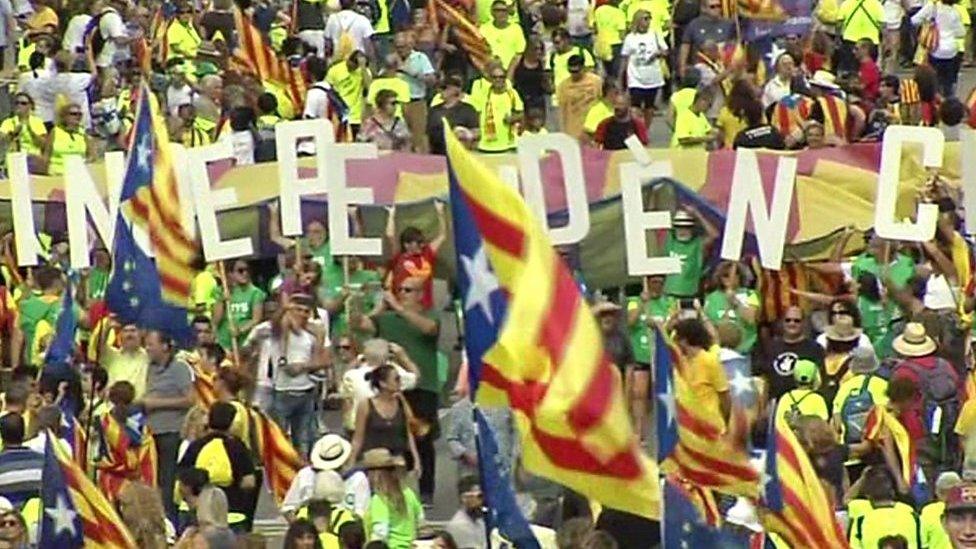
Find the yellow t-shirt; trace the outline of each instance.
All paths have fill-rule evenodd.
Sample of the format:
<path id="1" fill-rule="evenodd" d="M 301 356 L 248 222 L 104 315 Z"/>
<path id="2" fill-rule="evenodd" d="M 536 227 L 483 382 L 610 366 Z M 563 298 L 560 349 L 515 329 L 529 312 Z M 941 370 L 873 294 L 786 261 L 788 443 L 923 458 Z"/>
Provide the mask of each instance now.
<path id="1" fill-rule="evenodd" d="M 215 291 L 218 285 L 217 279 L 209 267 L 196 275 L 191 283 L 190 301 L 189 306 L 191 311 L 197 312 L 198 306 L 202 306 L 203 310 L 198 312 L 210 317 L 218 295 Z"/>
<path id="2" fill-rule="evenodd" d="M 604 4 L 595 9 L 594 16 L 594 25 L 596 33 L 596 54 L 604 60 L 610 60 L 611 56 L 608 48 L 622 43 L 624 35 L 628 27 L 626 14 L 618 7 L 608 4 Z"/>
<path id="3" fill-rule="evenodd" d="M 284 87 L 278 85 L 273 82 L 267 80 L 262 83 L 265 91 L 274 95 L 277 101 L 278 109 L 278 114 L 285 120 L 291 120 L 296 118 L 296 108 Z"/>
<path id="4" fill-rule="evenodd" d="M 369 71 L 367 67 L 361 66 L 353 71 L 349 70 L 347 63 L 343 61 L 335 64 L 330 68 L 326 76 L 326 80 L 336 91 L 349 107 L 348 120 L 350 124 L 361 124 L 364 106 L 365 78 Z"/>
<path id="5" fill-rule="evenodd" d="M 101 358 L 102 366 L 107 372 L 109 386 L 119 381 L 127 381 L 132 384 L 135 390 L 135 399 L 140 399 L 145 392 L 149 365 L 148 355 L 144 349 L 140 349 L 133 354 L 129 354 L 111 347 L 106 347 Z"/>
<path id="6" fill-rule="evenodd" d="M 168 53 L 168 60 L 177 57 L 183 57 L 189 59 L 195 59 L 201 42 L 201 38 L 193 26 L 184 24 L 178 20 L 174 20 L 169 26 L 167 30 L 166 37 L 169 46 Z"/>
<path id="7" fill-rule="evenodd" d="M 794 405 L 802 416 L 811 415 L 819 417 L 825 421 L 829 419 L 829 413 L 825 399 L 813 390 L 800 388 L 789 391 L 783 395 L 778 401 L 775 413 L 775 421 L 785 418 Z"/>
<path id="8" fill-rule="evenodd" d="M 584 120 L 584 131 L 589 134 L 594 134 L 601 122 L 608 118 L 613 116 L 613 107 L 604 100 L 600 100 L 591 106 Z"/>
<path id="9" fill-rule="evenodd" d="M 487 23 L 480 26 L 479 31 L 488 43 L 492 55 L 498 57 L 501 61 L 504 67 L 507 68 L 515 57 L 523 53 L 526 47 L 526 42 L 521 28 L 517 23 L 509 22 L 505 28 L 497 28 L 494 23 Z"/>
<path id="10" fill-rule="evenodd" d="M 688 359 L 686 372 L 689 383 L 696 396 L 696 400 L 702 407 L 710 409 L 721 418 L 721 411 L 719 395 L 729 390 L 727 376 L 715 352 L 709 351 L 703 351 Z"/>
<path id="11" fill-rule="evenodd" d="M 475 107 L 479 114 L 480 139 L 478 149 L 485 152 L 503 152 L 515 148 L 517 136 L 513 125 L 505 122 L 505 118 L 514 113 L 520 113 L 525 110 L 523 103 L 517 91 L 509 87 L 505 92 L 497 93 L 490 91 L 476 102 Z"/>
<path id="12" fill-rule="evenodd" d="M 879 0 L 844 0 L 839 9 L 839 22 L 842 27 L 841 31 L 843 40 L 855 43 L 862 39 L 867 39 L 877 46 L 880 41 L 880 29 L 884 24 L 885 17 L 883 5 Z"/>
<path id="13" fill-rule="evenodd" d="M 561 83 L 570 77 L 570 73 L 568 67 L 568 59 L 574 55 L 580 55 L 584 61 L 584 67 L 591 69 L 595 67 L 595 61 L 591 53 L 583 47 L 572 47 L 569 51 L 562 53 L 553 52 L 549 54 L 546 66 L 552 70 L 554 87 L 557 89 Z"/>
<path id="14" fill-rule="evenodd" d="M 953 431 L 961 437 L 964 437 L 976 428 L 976 399 L 968 399 L 963 405 Z"/>
<path id="15" fill-rule="evenodd" d="M 684 109 L 677 112 L 671 143 L 671 148 L 696 149 L 705 149 L 704 144 L 685 146 L 680 145 L 680 139 L 690 137 L 705 137 L 713 128 L 704 113 L 695 113 L 690 109 Z"/>
<path id="16" fill-rule="evenodd" d="M 675 112 L 675 113 L 679 113 L 690 108 L 694 101 L 694 98 L 697 92 L 696 88 L 682 88 L 672 94 L 670 100 L 671 105 Z"/>
<path id="17" fill-rule="evenodd" d="M 723 106 L 719 112 L 716 121 L 716 127 L 723 131 L 723 144 L 724 148 L 732 148 L 734 140 L 739 132 L 747 128 L 746 122 L 733 114 L 727 106 Z"/>
<path id="18" fill-rule="evenodd" d="M 475 7 L 478 25 L 489 23 L 493 20 L 491 9 L 494 0 L 475 0 Z M 509 22 L 518 24 L 520 20 L 518 8 L 515 0 L 507 1 L 510 7 L 509 12 Z"/>
<path id="19" fill-rule="evenodd" d="M 396 116 L 402 117 L 402 105 L 410 102 L 410 95 L 409 84 L 405 81 L 397 77 L 379 77 L 372 81 L 369 87 L 366 99 L 366 103 L 375 108 L 375 98 L 379 91 L 386 89 L 396 92 L 396 99 L 398 103 L 396 111 Z"/>
<path id="20" fill-rule="evenodd" d="M 27 124 L 21 124 L 16 116 L 11 116 L 4 120 L 0 125 L 0 132 L 13 140 L 13 144 L 14 150 L 28 154 L 37 155 L 41 154 L 41 146 L 35 143 L 35 139 L 31 137 L 31 132 L 42 145 L 47 135 L 47 130 L 42 120 L 38 116 L 30 115 L 27 120 Z M 18 125 L 21 129 L 17 132 Z"/>

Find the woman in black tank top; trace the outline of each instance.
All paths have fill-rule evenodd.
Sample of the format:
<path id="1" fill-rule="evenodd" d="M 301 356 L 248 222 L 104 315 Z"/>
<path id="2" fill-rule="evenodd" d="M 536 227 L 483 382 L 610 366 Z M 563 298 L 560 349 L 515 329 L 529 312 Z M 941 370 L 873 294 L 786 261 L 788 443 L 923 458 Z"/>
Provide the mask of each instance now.
<path id="1" fill-rule="evenodd" d="M 386 448 L 395 456 L 402 456 L 407 462 L 407 470 L 420 469 L 415 442 L 409 427 L 409 412 L 406 402 L 400 394 L 400 375 L 393 366 L 387 364 L 378 367 L 367 375 L 375 394 L 374 397 L 360 403 L 356 412 L 356 424 L 352 444 L 352 458 L 357 459 L 360 454 L 373 448 Z"/>

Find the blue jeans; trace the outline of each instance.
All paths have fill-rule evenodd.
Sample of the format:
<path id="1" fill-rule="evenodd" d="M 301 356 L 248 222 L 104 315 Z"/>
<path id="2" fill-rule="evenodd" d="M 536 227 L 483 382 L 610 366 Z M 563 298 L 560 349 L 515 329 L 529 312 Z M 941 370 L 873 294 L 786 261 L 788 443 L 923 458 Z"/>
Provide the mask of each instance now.
<path id="1" fill-rule="evenodd" d="M 293 444 L 303 457 L 307 456 L 312 445 L 313 429 L 315 418 L 315 405 L 314 390 L 293 392 L 285 391 L 275 391 L 273 395 L 272 408 L 272 414 L 283 430 L 289 433 Z"/>

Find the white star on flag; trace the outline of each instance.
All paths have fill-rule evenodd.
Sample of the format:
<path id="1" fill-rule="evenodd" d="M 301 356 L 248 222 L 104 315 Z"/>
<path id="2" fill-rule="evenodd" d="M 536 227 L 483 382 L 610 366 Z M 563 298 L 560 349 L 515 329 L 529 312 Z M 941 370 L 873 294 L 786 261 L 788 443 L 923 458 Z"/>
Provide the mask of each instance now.
<path id="1" fill-rule="evenodd" d="M 768 59 L 768 65 L 775 70 L 775 64 L 778 59 L 782 54 L 787 53 L 786 49 L 781 47 L 777 41 L 773 41 L 770 51 L 765 55 Z"/>
<path id="2" fill-rule="evenodd" d="M 467 294 L 465 298 L 465 312 L 480 307 L 490 323 L 494 322 L 491 306 L 490 295 L 499 288 L 496 277 L 489 269 L 488 259 L 483 245 L 480 245 L 472 257 L 461 256 L 462 265 L 467 275 L 469 283 Z"/>
<path id="3" fill-rule="evenodd" d="M 72 538 L 78 534 L 74 523 L 77 513 L 69 507 L 62 494 L 57 494 L 56 506 L 52 508 L 50 507 L 44 509 L 45 514 L 54 521 L 55 536 L 59 534 L 63 531 L 67 531 Z"/>
<path id="4" fill-rule="evenodd" d="M 149 135 L 145 135 L 141 138 L 137 148 L 137 164 L 140 169 L 148 170 L 149 166 L 149 161 L 151 157 L 151 145 Z"/>
<path id="5" fill-rule="evenodd" d="M 674 423 L 676 415 L 676 405 L 675 398 L 673 394 L 673 387 L 671 379 L 667 379 L 664 392 L 658 394 L 658 399 L 664 409 L 666 425 L 669 426 Z"/>
<path id="6" fill-rule="evenodd" d="M 736 371 L 732 379 L 729 383 L 733 390 L 734 395 L 738 397 L 749 394 L 753 392 L 753 382 L 751 378 L 745 375 L 740 371 Z"/>

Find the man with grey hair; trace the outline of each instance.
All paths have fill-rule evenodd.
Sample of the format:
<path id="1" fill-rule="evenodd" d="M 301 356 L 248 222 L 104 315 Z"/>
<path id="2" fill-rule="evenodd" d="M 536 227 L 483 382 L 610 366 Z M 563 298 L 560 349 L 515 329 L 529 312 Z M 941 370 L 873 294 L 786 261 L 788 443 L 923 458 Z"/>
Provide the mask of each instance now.
<path id="1" fill-rule="evenodd" d="M 924 505 L 919 514 L 920 540 L 921 547 L 950 547 L 949 538 L 941 520 L 946 511 L 946 500 L 951 490 L 957 486 L 961 485 L 963 481 L 959 474 L 953 471 L 946 471 L 939 475 L 935 483 L 935 492 L 936 500 Z"/>
<path id="2" fill-rule="evenodd" d="M 355 427 L 355 411 L 359 403 L 374 396 L 374 392 L 367 378 L 367 374 L 376 368 L 384 364 L 390 364 L 394 366 L 400 377 L 402 390 L 410 390 L 416 386 L 420 375 L 419 369 L 400 345 L 392 343 L 380 338 L 373 338 L 364 342 L 362 354 L 359 358 L 359 365 L 343 374 L 342 387 L 339 392 L 343 402 L 343 424 L 350 438 Z"/>
<path id="3" fill-rule="evenodd" d="M 219 121 L 221 116 L 222 108 L 223 81 L 221 77 L 215 74 L 209 74 L 199 79 L 199 88 L 200 94 L 194 97 L 194 103 L 198 116 L 215 123 Z"/>

